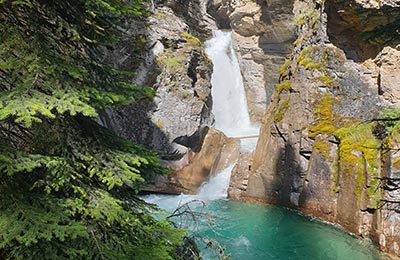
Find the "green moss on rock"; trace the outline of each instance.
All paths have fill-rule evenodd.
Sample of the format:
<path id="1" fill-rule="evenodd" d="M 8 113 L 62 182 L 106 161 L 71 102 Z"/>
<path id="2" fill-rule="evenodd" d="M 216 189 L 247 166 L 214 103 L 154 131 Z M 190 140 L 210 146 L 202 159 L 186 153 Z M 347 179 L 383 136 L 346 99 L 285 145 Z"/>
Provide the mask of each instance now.
<path id="1" fill-rule="evenodd" d="M 288 98 L 281 102 L 279 106 L 274 115 L 274 118 L 275 122 L 280 122 L 283 118 L 284 114 L 285 114 L 289 107 L 289 103 L 290 99 Z"/>
<path id="2" fill-rule="evenodd" d="M 376 206 L 380 195 L 375 193 L 379 193 L 378 181 L 379 173 L 379 165 L 378 165 L 382 141 L 376 138 L 372 133 L 376 123 L 362 123 L 364 124 L 353 125 L 349 127 L 344 127 L 335 131 L 335 136 L 340 140 L 339 149 L 339 157 L 341 173 L 344 174 L 357 174 L 357 184 L 355 188 L 355 193 L 359 200 L 361 197 L 362 191 L 365 187 L 367 190 L 367 196 L 372 199 L 372 204 Z M 364 183 L 364 173 L 367 177 L 367 183 Z"/>
<path id="3" fill-rule="evenodd" d="M 310 46 L 312 47 L 307 47 L 303 49 L 300 53 L 300 54 L 296 59 L 297 63 L 304 67 L 306 69 L 322 71 L 324 70 L 324 67 L 321 61 L 318 60 L 321 47 L 317 46 Z"/>
<path id="4" fill-rule="evenodd" d="M 317 117 L 316 119 L 318 123 L 309 127 L 309 137 L 311 138 L 315 138 L 319 135 L 328 135 L 332 134 L 335 130 L 335 127 L 333 123 L 334 121 L 332 109 L 332 105 L 334 101 L 334 97 L 329 93 L 328 93 L 323 96 L 314 113 Z"/>
<path id="5" fill-rule="evenodd" d="M 276 85 L 276 91 L 277 93 L 281 93 L 283 91 L 289 91 L 291 88 L 291 81 L 289 80 L 285 80 L 287 81 L 284 81 Z"/>

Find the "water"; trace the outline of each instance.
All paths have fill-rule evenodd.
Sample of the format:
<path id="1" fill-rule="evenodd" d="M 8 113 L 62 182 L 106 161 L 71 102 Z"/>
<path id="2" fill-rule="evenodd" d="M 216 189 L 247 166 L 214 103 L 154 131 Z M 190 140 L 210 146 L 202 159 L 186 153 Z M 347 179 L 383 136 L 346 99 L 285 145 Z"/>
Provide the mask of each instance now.
<path id="1" fill-rule="evenodd" d="M 288 259 L 305 260 L 372 260 L 387 259 L 368 241 L 355 238 L 332 225 L 327 224 L 315 218 L 303 215 L 295 211 L 280 207 L 268 205 L 245 203 L 227 200 L 227 188 L 229 184 L 230 174 L 233 166 L 230 166 L 204 184 L 197 195 L 160 195 L 154 194 L 141 197 L 148 202 L 156 204 L 163 209 L 172 212 L 177 208 L 191 201 L 197 201 L 190 204 L 192 210 L 203 214 L 194 224 L 191 218 L 185 219 L 174 219 L 184 228 L 191 228 L 199 234 L 216 240 L 222 246 L 226 247 L 226 254 L 230 254 L 232 260 L 256 260 L 277 259 L 284 260 Z M 200 244 L 203 260 L 217 259 L 213 250 L 205 249 L 204 244 Z M 204 209 L 202 202 L 207 203 Z"/>
<path id="2" fill-rule="evenodd" d="M 387 259 L 366 240 L 357 239 L 335 227 L 313 218 L 302 215 L 292 210 L 276 206 L 244 203 L 221 199 L 217 197 L 208 197 L 206 211 L 209 215 L 198 220 L 195 227 L 191 221 L 179 221 L 187 224 L 192 223 L 190 227 L 196 229 L 199 234 L 207 236 L 218 241 L 220 245 L 226 247 L 226 254 L 230 254 L 232 260 L 246 260 L 287 259 L 306 260 L 310 259 L 333 260 L 370 260 Z M 203 194 L 198 196 L 194 195 L 189 196 L 155 195 L 144 197 L 147 201 L 155 202 L 161 207 L 171 211 L 175 209 L 175 205 L 192 200 L 202 199 Z M 213 250 L 207 250 L 201 244 L 202 256 L 205 260 L 217 259 Z M 194 211 L 204 212 L 199 202 L 191 206 Z M 214 180 L 209 183 L 214 186 Z M 208 190 L 205 186 L 203 191 Z"/>
<path id="3" fill-rule="evenodd" d="M 299 214 L 294 211 L 279 207 L 218 200 L 210 202 L 208 208 L 217 218 L 212 230 L 208 229 L 200 232 L 216 240 L 227 247 L 227 253 L 231 253 L 231 260 L 293 259 L 300 260 L 306 259 L 337 260 L 364 260 L 383 259 L 379 252 L 373 247 L 369 241 L 357 239 L 332 226 Z M 209 254 L 207 259 L 214 259 Z"/>
<path id="4" fill-rule="evenodd" d="M 141 197 L 145 200 L 150 203 L 156 204 L 162 208 L 171 212 L 180 206 L 188 202 L 193 200 L 212 201 L 221 199 L 225 199 L 227 196 L 227 191 L 229 184 L 230 179 L 231 171 L 234 166 L 233 164 L 225 169 L 215 176 L 211 177 L 209 181 L 204 183 L 203 184 L 198 194 L 194 195 L 187 195 L 183 194 L 179 195 L 164 195 L 154 194 L 148 195 Z"/>
<path id="5" fill-rule="evenodd" d="M 230 137 L 257 135 L 259 127 L 251 124 L 248 112 L 246 97 L 239 65 L 232 43 L 232 33 L 229 31 L 214 30 L 213 33 L 213 38 L 207 41 L 205 44 L 207 54 L 213 62 L 214 68 L 211 81 L 212 85 L 213 107 L 213 113 L 215 117 L 215 128 L 223 132 Z M 253 146 L 257 139 L 243 141 L 246 142 L 252 142 Z"/>

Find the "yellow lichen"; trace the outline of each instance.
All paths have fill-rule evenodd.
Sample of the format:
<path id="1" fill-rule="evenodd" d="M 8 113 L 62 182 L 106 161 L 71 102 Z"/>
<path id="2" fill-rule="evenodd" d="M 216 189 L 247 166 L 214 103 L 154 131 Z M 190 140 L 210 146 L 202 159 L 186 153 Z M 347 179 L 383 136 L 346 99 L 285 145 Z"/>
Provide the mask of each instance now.
<path id="1" fill-rule="evenodd" d="M 397 158 L 393 161 L 392 166 L 394 168 L 398 170 L 400 170 L 400 157 L 398 158 Z"/>
<path id="2" fill-rule="evenodd" d="M 329 93 L 322 97 L 314 113 L 317 117 L 316 119 L 318 123 L 309 127 L 309 136 L 310 138 L 314 138 L 321 134 L 322 135 L 327 135 L 331 134 L 335 131 L 335 127 L 333 124 L 334 120 L 332 112 L 332 105 L 334 101 L 334 97 L 330 94 Z"/>
<path id="3" fill-rule="evenodd" d="M 373 134 L 374 123 L 365 123 L 341 128 L 335 131 L 335 136 L 340 140 L 339 151 L 340 168 L 342 174 L 357 174 L 357 184 L 355 188 L 355 193 L 360 200 L 363 187 L 367 187 L 367 194 L 372 200 L 372 204 L 375 205 L 379 199 L 378 183 L 379 169 L 378 163 L 379 159 L 380 149 L 382 141 L 376 138 Z M 367 174 L 367 183 L 364 183 L 364 174 Z"/>
<path id="4" fill-rule="evenodd" d="M 324 85 L 328 87 L 335 81 L 332 78 L 326 75 L 324 75 L 317 78 L 317 80 L 318 80 L 324 84 Z"/>
<path id="5" fill-rule="evenodd" d="M 158 120 L 154 123 L 157 128 L 162 128 L 164 126 L 164 122 L 160 120 Z"/>
<path id="6" fill-rule="evenodd" d="M 186 39 L 187 43 L 193 46 L 202 46 L 202 44 L 200 40 L 196 37 L 189 33 L 185 32 L 181 33 L 181 36 Z"/>
<path id="7" fill-rule="evenodd" d="M 290 59 L 286 59 L 284 63 L 280 68 L 280 73 L 281 77 L 283 77 L 287 76 L 288 72 L 288 70 L 292 61 Z"/>
<path id="8" fill-rule="evenodd" d="M 316 70 L 323 71 L 324 69 L 323 64 L 319 61 L 314 59 L 319 57 L 317 52 L 318 52 L 320 47 L 312 46 L 314 47 L 308 47 L 303 49 L 300 54 L 296 59 L 297 63 L 304 67 L 306 69 Z"/>
<path id="9" fill-rule="evenodd" d="M 289 99 L 285 99 L 287 100 L 282 101 L 279 106 L 274 115 L 274 118 L 275 122 L 280 122 L 283 118 L 284 114 L 285 114 L 289 107 Z"/>
<path id="10" fill-rule="evenodd" d="M 322 157 L 326 158 L 329 162 L 333 162 L 333 160 L 332 156 L 330 156 L 331 149 L 330 145 L 326 143 L 326 141 L 319 140 L 314 142 L 313 147 Z"/>
<path id="11" fill-rule="evenodd" d="M 291 87 L 291 81 L 289 80 L 285 80 L 287 81 L 284 81 L 276 85 L 276 91 L 277 93 L 281 93 L 283 91 L 289 91 Z"/>

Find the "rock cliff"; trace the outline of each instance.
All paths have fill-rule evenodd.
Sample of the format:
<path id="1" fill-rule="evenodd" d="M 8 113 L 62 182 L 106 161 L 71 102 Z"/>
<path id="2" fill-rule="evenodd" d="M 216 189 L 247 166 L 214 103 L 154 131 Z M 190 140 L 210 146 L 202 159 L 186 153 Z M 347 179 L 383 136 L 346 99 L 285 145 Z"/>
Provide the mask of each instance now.
<path id="1" fill-rule="evenodd" d="M 174 193 L 193 193 L 210 174 L 212 166 L 218 161 L 219 154 L 227 144 L 227 138 L 220 133 L 215 133 L 207 129 L 215 122 L 211 110 L 212 106 L 211 85 L 212 64 L 204 52 L 203 41 L 210 36 L 215 23 L 207 13 L 206 1 L 157 0 L 152 2 L 148 18 L 141 20 L 127 20 L 126 24 L 129 29 L 125 37 L 111 49 L 105 50 L 105 58 L 108 62 L 128 71 L 135 71 L 132 81 L 140 85 L 147 86 L 155 90 L 156 94 L 152 102 L 137 102 L 126 105 L 113 110 L 108 109 L 103 112 L 99 120 L 102 124 L 112 129 L 120 135 L 144 146 L 158 150 L 165 164 L 173 169 L 174 173 L 167 177 L 158 177 L 149 181 L 149 185 L 145 189 L 152 191 Z M 211 144 L 208 140 L 216 141 Z"/>
<path id="2" fill-rule="evenodd" d="M 398 158 L 398 97 L 400 68 L 398 59 L 400 39 L 398 29 L 400 18 L 399 1 L 325 0 L 297 0 L 292 5 L 294 16 L 293 22 L 296 26 L 297 38 L 293 43 L 293 50 L 280 70 L 280 77 L 267 112 L 263 119 L 259 142 L 253 156 L 237 167 L 248 172 L 242 177 L 231 185 L 231 197 L 246 200 L 257 200 L 286 205 L 340 224 L 348 231 L 370 238 L 383 250 L 400 257 L 400 204 Z M 245 183 L 239 190 L 240 182 Z"/>
<path id="3" fill-rule="evenodd" d="M 189 17 L 179 17 L 172 8 L 177 8 L 178 3 L 173 2 L 157 5 L 150 16 L 145 21 L 129 21 L 130 30 L 125 38 L 120 41 L 113 50 L 108 51 L 106 59 L 122 68 L 132 71 L 136 73 L 132 81 L 138 84 L 152 87 L 156 92 L 156 96 L 151 103 L 138 102 L 124 106 L 113 111 L 108 110 L 103 113 L 101 119 L 104 124 L 121 135 L 137 143 L 169 153 L 177 152 L 185 153 L 188 148 L 173 142 L 177 138 L 195 133 L 200 127 L 209 126 L 213 123 L 213 117 L 211 113 L 212 101 L 210 80 L 213 66 L 206 56 L 201 42 L 195 35 L 201 36 L 200 27 L 189 27 L 188 23 Z M 132 42 L 141 47 L 140 49 L 132 49 Z"/>

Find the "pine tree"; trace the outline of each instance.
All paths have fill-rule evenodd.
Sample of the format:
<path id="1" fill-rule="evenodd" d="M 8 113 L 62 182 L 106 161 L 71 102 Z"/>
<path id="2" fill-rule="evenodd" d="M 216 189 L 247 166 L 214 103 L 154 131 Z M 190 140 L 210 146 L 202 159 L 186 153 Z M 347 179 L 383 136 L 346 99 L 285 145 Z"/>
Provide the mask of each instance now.
<path id="1" fill-rule="evenodd" d="M 129 82 L 129 73 L 111 67 L 101 62 L 101 50 L 112 45 L 123 31 L 119 23 L 121 17 L 134 16 L 139 17 L 144 11 L 141 1 L 109 0 L 0 0 L 0 259 L 173 259 L 176 247 L 181 243 L 183 232 L 173 228 L 167 221 L 157 221 L 150 215 L 154 208 L 133 196 L 147 173 L 165 173 L 154 153 L 119 137 L 94 122 L 98 110 L 108 106 L 150 98 L 154 94 L 152 89 L 138 86 Z"/>

